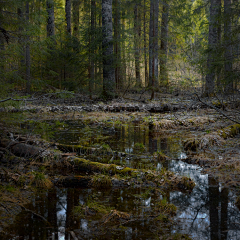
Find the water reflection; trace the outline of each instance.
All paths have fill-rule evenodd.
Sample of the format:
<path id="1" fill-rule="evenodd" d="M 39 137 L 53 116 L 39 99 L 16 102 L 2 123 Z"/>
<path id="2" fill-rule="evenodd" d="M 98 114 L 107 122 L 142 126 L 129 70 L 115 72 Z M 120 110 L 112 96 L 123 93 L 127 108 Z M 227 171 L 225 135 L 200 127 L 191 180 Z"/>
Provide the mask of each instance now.
<path id="1" fill-rule="evenodd" d="M 181 141 L 178 134 L 166 135 L 159 132 L 156 133 L 152 126 L 139 126 L 129 125 L 107 129 L 100 128 L 97 126 L 87 131 L 86 126 L 77 127 L 72 123 L 72 130 L 65 134 L 64 131 L 59 131 L 58 136 L 65 136 L 66 143 L 79 144 L 80 135 L 89 131 L 91 145 L 97 143 L 95 136 L 100 133 L 103 136 L 112 136 L 107 142 L 113 150 L 130 153 L 134 153 L 134 147 L 136 143 L 141 143 L 145 146 L 146 151 L 142 153 L 143 157 L 139 158 L 126 157 L 120 156 L 118 160 L 119 162 L 128 166 L 133 166 L 135 160 L 145 166 L 154 166 L 155 169 L 160 171 L 163 167 L 178 174 L 192 178 L 195 182 L 196 186 L 190 194 L 186 194 L 176 191 L 165 192 L 164 197 L 177 206 L 178 210 L 175 219 L 177 223 L 165 231 L 189 234 L 193 239 L 220 240 L 238 240 L 240 235 L 240 215 L 239 211 L 234 204 L 235 197 L 233 192 L 223 186 L 212 177 L 207 175 L 201 174 L 201 168 L 196 165 L 188 164 L 180 160 L 172 160 L 153 162 L 150 154 L 160 151 L 168 155 L 173 159 L 180 159 L 184 160 L 187 156 L 182 150 Z M 72 214 L 72 210 L 74 206 L 85 204 L 90 199 L 94 198 L 103 204 L 123 212 L 131 212 L 135 215 L 142 216 L 150 215 L 154 211 L 154 207 L 161 196 L 152 193 L 151 196 L 143 197 L 144 189 L 114 189 L 102 191 L 89 189 L 59 189 L 55 188 L 48 192 L 39 193 L 27 207 L 37 213 L 45 217 L 50 224 L 44 222 L 30 213 L 23 211 L 16 217 L 16 222 L 8 227 L 1 239 L 44 239 L 71 239 L 70 231 L 74 230 L 83 239 L 97 239 L 93 236 L 92 227 L 97 222 L 91 221 L 86 217 L 74 219 Z M 156 227 L 152 222 L 150 218 L 127 223 L 123 231 L 116 233 L 107 232 L 104 239 L 154 239 L 156 232 Z"/>

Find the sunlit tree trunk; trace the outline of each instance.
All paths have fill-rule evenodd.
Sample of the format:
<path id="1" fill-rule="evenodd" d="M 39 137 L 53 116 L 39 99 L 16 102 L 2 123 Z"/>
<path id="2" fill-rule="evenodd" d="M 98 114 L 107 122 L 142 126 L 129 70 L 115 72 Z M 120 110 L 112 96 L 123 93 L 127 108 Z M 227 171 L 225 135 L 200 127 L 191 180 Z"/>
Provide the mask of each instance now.
<path id="1" fill-rule="evenodd" d="M 80 0 L 72 0 L 72 4 L 73 18 L 73 36 L 78 37 L 79 31 L 79 16 Z"/>
<path id="2" fill-rule="evenodd" d="M 66 0 L 65 7 L 66 20 L 67 26 L 67 31 L 71 36 L 71 0 Z"/>
<path id="3" fill-rule="evenodd" d="M 113 36 L 112 15 L 112 0 L 102 0 L 102 30 L 103 38 L 102 42 L 103 60 L 103 96 L 107 98 L 112 98 L 115 93 L 115 73 L 113 63 Z"/>
<path id="4" fill-rule="evenodd" d="M 168 31 L 169 13 L 169 8 L 168 1 L 164 1 L 166 2 L 163 2 L 162 16 L 161 27 L 161 36 L 160 55 L 160 84 L 165 87 L 168 87 L 169 84 L 167 66 L 167 62 L 168 44 Z"/>
<path id="5" fill-rule="evenodd" d="M 31 65 L 30 46 L 30 44 L 29 33 L 27 33 L 26 40 L 26 89 L 27 93 L 30 93 L 31 89 L 31 77 L 30 73 Z M 26 22 L 29 23 L 29 2 L 26 2 Z"/>
<path id="6" fill-rule="evenodd" d="M 231 33 L 231 26 L 232 28 L 231 20 L 232 16 L 231 15 L 231 0 L 224 0 L 224 42 L 225 46 L 224 57 L 224 67 L 225 93 L 229 93 L 228 94 L 233 92 L 233 88 L 232 67 L 232 56 Z"/>
<path id="7" fill-rule="evenodd" d="M 157 85 L 158 75 L 158 23 L 159 5 L 159 1 L 157 0 L 151 0 L 150 5 L 150 17 L 149 36 L 149 85 L 152 89 L 152 93 L 151 98 L 152 100 L 154 97 L 154 89 Z"/>
<path id="8" fill-rule="evenodd" d="M 141 27 L 140 10 L 140 6 L 137 2 L 134 7 L 134 44 L 135 52 L 134 50 L 135 56 L 135 67 L 136 81 L 136 85 L 137 87 L 141 87 L 140 69 L 140 45 Z"/>
<path id="9" fill-rule="evenodd" d="M 217 21 L 218 15 L 218 0 L 210 0 L 210 10 L 209 25 L 208 44 L 209 52 L 208 50 L 207 66 L 207 70 L 205 86 L 205 94 L 203 95 L 209 96 L 213 95 L 215 87 L 215 65 L 214 63 L 216 55 L 216 50 L 218 39 L 218 33 L 217 29 L 218 29 L 217 25 L 218 19 Z"/>
<path id="10" fill-rule="evenodd" d="M 48 13 L 47 20 L 47 36 L 50 37 L 54 36 L 55 35 L 55 31 L 54 14 L 54 1 L 52 0 L 47 0 L 47 15 Z"/>

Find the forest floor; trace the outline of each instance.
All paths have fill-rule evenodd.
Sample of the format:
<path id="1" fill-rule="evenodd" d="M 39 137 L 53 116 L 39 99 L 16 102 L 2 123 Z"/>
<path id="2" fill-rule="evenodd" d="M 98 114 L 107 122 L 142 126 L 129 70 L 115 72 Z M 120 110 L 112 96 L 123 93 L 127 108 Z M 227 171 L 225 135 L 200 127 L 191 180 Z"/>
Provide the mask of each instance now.
<path id="1" fill-rule="evenodd" d="M 154 101 L 147 101 L 147 94 L 128 94 L 127 97 L 105 102 L 97 100 L 93 101 L 82 95 L 71 96 L 51 95 L 41 96 L 35 101 L 22 101 L 20 105 L 6 104 L 0 111 L 1 116 L 0 127 L 1 134 L 0 145 L 0 172 L 2 196 L 0 198 L 0 210 L 1 214 L 0 225 L 2 232 L 13 221 L 14 217 L 23 209 L 29 211 L 25 206 L 31 199 L 39 187 L 66 186 L 73 186 L 77 184 L 84 186 L 95 187 L 91 176 L 91 172 L 97 173 L 104 183 L 98 180 L 99 184 L 109 184 L 113 187 L 128 187 L 132 185 L 163 189 L 172 188 L 178 188 L 191 191 L 193 187 L 191 180 L 178 177 L 167 171 L 160 174 L 152 170 L 135 169 L 111 164 L 109 158 L 102 160 L 96 165 L 95 161 L 85 160 L 78 157 L 77 148 L 90 152 L 96 151 L 96 147 L 83 141 L 83 145 L 60 144 L 57 140 L 52 138 L 58 128 L 70 121 L 79 121 L 90 127 L 98 125 L 110 129 L 114 126 L 124 124 L 133 124 L 149 127 L 153 133 L 153 138 L 160 135 L 179 134 L 183 133 L 182 142 L 186 155 L 182 160 L 188 163 L 200 164 L 204 172 L 212 176 L 224 186 L 233 189 L 239 196 L 240 182 L 240 142 L 239 133 L 240 129 L 239 110 L 240 101 L 236 98 L 232 98 L 221 100 L 217 98 L 207 99 L 201 99 L 197 97 L 165 95 L 157 95 Z M 112 158 L 112 150 L 108 146 L 103 149 L 104 141 L 102 137 L 97 153 L 108 152 Z M 152 153 L 160 161 L 166 161 L 169 157 L 161 153 Z M 123 218 L 124 213 L 116 212 L 110 212 L 114 217 Z M 104 172 L 115 171 L 110 178 L 103 177 Z M 146 177 L 136 180 L 139 172 L 145 172 Z M 75 175 L 83 172 L 88 172 L 90 175 L 81 175 L 81 179 Z M 34 216 L 42 217 L 36 213 L 32 212 Z M 144 156 L 144 151 L 137 150 Z M 79 167 L 85 170 L 79 172 Z M 130 216 L 124 215 L 128 220 Z M 235 201 L 240 202 L 240 198 Z"/>

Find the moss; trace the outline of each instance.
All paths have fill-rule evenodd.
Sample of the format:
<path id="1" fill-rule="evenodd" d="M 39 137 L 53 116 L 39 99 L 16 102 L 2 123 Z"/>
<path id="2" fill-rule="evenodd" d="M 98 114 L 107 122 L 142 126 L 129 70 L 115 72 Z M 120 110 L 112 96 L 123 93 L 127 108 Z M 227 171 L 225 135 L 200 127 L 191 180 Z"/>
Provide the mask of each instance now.
<path id="1" fill-rule="evenodd" d="M 117 165 L 113 164 L 105 164 L 97 162 L 93 162 L 85 159 L 79 158 L 74 158 L 74 165 L 80 169 L 86 168 L 88 169 L 86 170 L 99 172 L 106 173 L 125 175 L 130 175 L 136 170 L 131 168 L 125 167 L 121 167 Z"/>
<path id="2" fill-rule="evenodd" d="M 112 182 L 110 177 L 106 175 L 98 174 L 96 175 L 92 178 L 91 183 L 92 187 L 99 189 L 104 188 L 104 189 L 112 187 Z"/>
<path id="3" fill-rule="evenodd" d="M 240 128 L 240 124 L 235 124 L 233 125 L 232 125 L 218 131 L 218 133 L 221 137 L 225 139 L 229 137 L 233 137 L 239 133 Z"/>
<path id="4" fill-rule="evenodd" d="M 155 217 L 155 221 L 158 221 L 162 223 L 166 223 L 170 222 L 170 219 L 167 215 L 163 214 L 159 214 L 159 215 L 156 219 Z"/>
<path id="5" fill-rule="evenodd" d="M 177 208 L 174 204 L 168 203 L 166 198 L 161 199 L 163 200 L 159 200 L 161 201 L 157 203 L 156 208 L 157 211 L 161 212 L 161 214 L 166 214 L 172 216 L 174 216 L 176 214 Z"/>
<path id="6" fill-rule="evenodd" d="M 144 152 L 145 148 L 144 144 L 142 143 L 135 143 L 134 148 L 134 150 L 137 150 L 141 152 Z"/>

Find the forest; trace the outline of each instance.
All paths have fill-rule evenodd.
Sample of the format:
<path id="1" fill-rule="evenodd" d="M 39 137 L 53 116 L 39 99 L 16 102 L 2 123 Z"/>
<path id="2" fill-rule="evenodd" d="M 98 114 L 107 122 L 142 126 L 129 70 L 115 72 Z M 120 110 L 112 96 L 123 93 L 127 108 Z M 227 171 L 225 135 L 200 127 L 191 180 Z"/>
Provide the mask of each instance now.
<path id="1" fill-rule="evenodd" d="M 240 239 L 240 95 L 239 87 L 240 71 L 240 1 L 234 0 L 0 0 L 0 206 L 0 238 L 4 240 L 17 239 L 29 240 L 72 239 L 122 239 L 195 240 L 204 239 L 215 240 Z"/>

